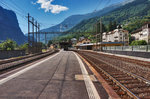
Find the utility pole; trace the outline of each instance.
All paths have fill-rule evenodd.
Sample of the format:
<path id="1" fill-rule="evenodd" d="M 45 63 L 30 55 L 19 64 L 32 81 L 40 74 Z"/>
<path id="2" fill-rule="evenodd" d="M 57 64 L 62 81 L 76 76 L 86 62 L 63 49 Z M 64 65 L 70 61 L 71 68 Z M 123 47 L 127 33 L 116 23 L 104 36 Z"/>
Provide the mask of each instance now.
<path id="1" fill-rule="evenodd" d="M 32 16 L 32 34 L 33 38 L 32 36 L 33 40 L 33 42 L 32 40 L 34 46 L 34 18 Z"/>
<path id="2" fill-rule="evenodd" d="M 37 37 L 38 25 L 36 20 L 36 26 L 35 24 L 36 28 L 36 44 L 37 42 Z"/>
<path id="3" fill-rule="evenodd" d="M 100 17 L 100 41 L 102 44 L 102 36 L 103 32 L 102 27 L 102 19 Z M 102 52 L 102 46 L 101 44 L 100 49 Z"/>
<path id="4" fill-rule="evenodd" d="M 29 12 L 27 17 L 28 19 L 28 53 L 30 53 L 30 24 L 29 19 L 30 21 L 30 17 Z"/>
<path id="5" fill-rule="evenodd" d="M 102 42 L 102 32 L 103 34 L 102 25 L 102 19 L 100 19 L 100 42 Z"/>
<path id="6" fill-rule="evenodd" d="M 47 40 L 46 31 L 45 34 L 45 44 L 47 44 Z"/>
<path id="7" fill-rule="evenodd" d="M 34 36 L 34 18 L 32 16 L 32 49 L 34 54 L 35 50 L 35 44 L 34 41 L 35 43 Z"/>
<path id="8" fill-rule="evenodd" d="M 98 32 L 97 28 L 98 30 L 97 26 L 98 28 L 97 23 L 96 21 L 96 50 L 97 52 L 97 45 L 98 39 L 97 41 L 98 37 L 97 36 L 98 36 Z"/>
<path id="9" fill-rule="evenodd" d="M 32 52 L 33 53 L 37 53 L 38 51 L 38 43 L 37 45 L 38 39 L 37 41 L 38 36 L 37 38 L 38 35 L 37 35 L 39 31 L 40 27 L 40 26 L 37 22 L 37 20 L 35 23 L 35 19 L 29 15 L 29 12 L 27 17 L 28 19 L 28 45 L 29 43 L 28 49 L 28 53 Z M 32 32 L 30 32 L 30 23 L 32 26 Z M 32 33 L 32 37 L 31 39 L 31 35 Z M 31 49 L 32 47 L 32 51 Z M 40 39 L 40 36 L 39 37 Z"/>
<path id="10" fill-rule="evenodd" d="M 38 22 L 38 40 L 40 43 L 40 32 L 39 34 L 40 28 L 40 24 Z"/>

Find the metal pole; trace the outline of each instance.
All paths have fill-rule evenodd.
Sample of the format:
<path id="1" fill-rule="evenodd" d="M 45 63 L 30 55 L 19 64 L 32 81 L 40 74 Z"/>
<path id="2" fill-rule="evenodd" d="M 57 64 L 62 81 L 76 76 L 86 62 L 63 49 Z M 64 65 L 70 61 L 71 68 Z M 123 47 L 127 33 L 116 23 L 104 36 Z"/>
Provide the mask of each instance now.
<path id="1" fill-rule="evenodd" d="M 46 33 L 45 31 L 45 44 L 47 44 L 47 40 Z"/>
<path id="2" fill-rule="evenodd" d="M 102 32 L 103 34 L 102 27 L 102 19 L 100 17 L 100 42 L 102 42 Z M 102 46 L 100 46 L 100 50 L 102 51 Z"/>
<path id="3" fill-rule="evenodd" d="M 40 24 L 38 24 L 38 39 L 40 43 L 40 31 L 39 33 L 40 29 Z"/>
<path id="4" fill-rule="evenodd" d="M 29 23 L 30 20 L 30 16 L 28 12 L 28 53 L 30 53 L 30 21 Z"/>
<path id="5" fill-rule="evenodd" d="M 33 49 L 35 48 L 34 45 L 34 40 L 35 42 L 34 37 L 34 18 L 32 16 L 32 37 L 33 35 L 32 40 L 32 48 L 33 54 L 35 50 Z"/>
<path id="6" fill-rule="evenodd" d="M 96 25 L 96 52 L 97 50 L 97 31 L 98 33 L 97 26 L 97 22 Z"/>
<path id="7" fill-rule="evenodd" d="M 36 43 L 37 41 L 37 31 L 38 27 L 37 20 L 36 22 Z"/>

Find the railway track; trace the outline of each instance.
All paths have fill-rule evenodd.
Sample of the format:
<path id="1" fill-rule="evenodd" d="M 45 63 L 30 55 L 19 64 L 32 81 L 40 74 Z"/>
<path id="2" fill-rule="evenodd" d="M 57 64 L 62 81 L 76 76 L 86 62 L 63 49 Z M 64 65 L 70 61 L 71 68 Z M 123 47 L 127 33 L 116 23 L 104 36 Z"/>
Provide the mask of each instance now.
<path id="1" fill-rule="evenodd" d="M 139 65 L 143 65 L 141 66 L 150 68 L 150 62 L 139 60 L 126 58 L 125 57 L 121 57 L 115 56 L 114 58 L 114 55 L 107 55 L 108 56 L 106 57 L 117 59 L 128 62 L 133 63 Z M 104 55 L 106 56 L 105 54 L 101 54 Z"/>
<path id="2" fill-rule="evenodd" d="M 142 65 L 137 64 L 132 62 L 124 61 L 122 57 L 122 59 L 118 57 L 117 58 L 114 56 L 102 54 L 97 54 L 99 53 L 96 54 L 92 52 L 87 52 L 95 56 L 96 57 L 97 57 L 102 60 L 105 61 L 106 61 L 106 62 L 121 68 L 127 71 L 130 71 L 132 73 L 142 77 L 148 80 L 150 80 L 150 75 L 149 77 L 150 73 L 150 68 L 148 67 L 146 67 Z M 129 58 L 128 60 L 130 60 Z"/>
<path id="3" fill-rule="evenodd" d="M 150 99 L 150 81 L 142 77 L 124 69 L 124 68 L 119 67 L 111 63 L 108 62 L 112 60 L 104 60 L 104 58 L 108 58 L 104 55 L 103 54 L 103 58 L 97 56 L 102 55 L 100 54 L 91 52 L 81 51 L 77 51 L 78 55 L 79 54 L 89 62 L 103 77 L 108 83 L 108 84 L 112 86 L 112 87 L 121 98 L 126 99 Z"/>
<path id="4" fill-rule="evenodd" d="M 35 54 L 21 57 L 22 58 L 18 58 L 5 60 L 0 61 L 0 74 L 2 74 L 6 72 L 17 68 L 32 62 L 45 57 L 57 52 L 58 52 L 58 50 L 54 50 L 56 51 L 53 51 L 42 53 Z"/>

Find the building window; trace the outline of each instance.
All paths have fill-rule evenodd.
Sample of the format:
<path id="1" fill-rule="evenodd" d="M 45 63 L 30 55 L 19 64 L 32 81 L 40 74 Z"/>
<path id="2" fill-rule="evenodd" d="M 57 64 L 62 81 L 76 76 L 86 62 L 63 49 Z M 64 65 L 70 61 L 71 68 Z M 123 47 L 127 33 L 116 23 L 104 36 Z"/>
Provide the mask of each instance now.
<path id="1" fill-rule="evenodd" d="M 150 28 L 150 24 L 148 24 L 148 28 Z"/>
<path id="2" fill-rule="evenodd" d="M 126 39 L 128 39 L 127 35 L 125 38 Z"/>

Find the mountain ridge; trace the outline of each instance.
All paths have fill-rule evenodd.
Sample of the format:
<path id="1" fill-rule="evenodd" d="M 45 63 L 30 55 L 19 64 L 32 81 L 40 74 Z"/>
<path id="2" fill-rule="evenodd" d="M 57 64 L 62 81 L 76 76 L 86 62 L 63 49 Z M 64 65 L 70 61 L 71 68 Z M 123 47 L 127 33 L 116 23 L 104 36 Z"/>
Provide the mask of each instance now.
<path id="1" fill-rule="evenodd" d="M 0 34 L 0 40 L 3 41 L 7 39 L 11 39 L 15 41 L 19 44 L 24 44 L 22 43 L 26 42 L 27 38 L 26 37 L 21 30 L 19 26 L 19 25 L 16 14 L 11 10 L 4 9 L 4 8 L 0 6 L 0 24 L 1 22 L 0 27 L 0 31 L 1 29 Z"/>
<path id="2" fill-rule="evenodd" d="M 134 1 L 135 0 L 124 0 L 126 1 L 122 2 L 112 5 L 106 7 L 95 12 L 84 14 L 80 14 L 72 15 L 68 17 L 62 22 L 61 23 L 56 25 L 49 28 L 43 29 L 40 31 L 49 32 L 53 32 L 53 31 L 57 32 L 64 31 L 68 30 L 72 28 L 79 23 L 84 20 L 86 20 L 97 16 L 98 17 L 99 17 L 114 10 L 123 5 Z M 64 27 L 60 29 L 60 26 L 61 28 L 63 24 Z"/>
<path id="3" fill-rule="evenodd" d="M 128 24 L 126 25 L 131 24 L 137 25 L 136 24 L 138 25 L 134 27 L 135 28 L 129 29 L 131 27 L 124 26 L 126 30 L 132 31 L 140 27 L 142 23 L 138 24 L 137 20 L 141 21 L 139 20 L 147 21 L 147 19 L 144 19 L 144 15 L 145 16 L 149 15 L 150 17 L 150 0 L 133 0 L 133 1 L 126 4 L 114 10 L 109 13 L 106 14 L 101 17 L 103 22 L 103 24 L 108 25 L 110 21 L 117 21 L 118 24 L 125 24 L 123 25 Z M 100 18 L 96 17 L 92 18 L 87 20 L 85 20 L 81 22 L 71 29 L 70 28 L 69 32 L 80 31 L 92 31 L 93 28 L 92 27 L 96 22 L 100 20 Z"/>

